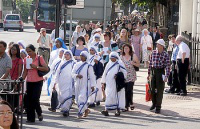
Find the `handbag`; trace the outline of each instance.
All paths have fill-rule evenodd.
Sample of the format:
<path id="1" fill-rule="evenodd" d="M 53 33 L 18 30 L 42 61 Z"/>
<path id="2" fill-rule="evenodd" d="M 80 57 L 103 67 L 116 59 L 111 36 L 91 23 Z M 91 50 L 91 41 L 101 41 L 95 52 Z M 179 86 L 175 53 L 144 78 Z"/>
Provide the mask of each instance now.
<path id="1" fill-rule="evenodd" d="M 147 50 L 151 51 L 153 49 L 151 47 L 147 47 Z"/>
<path id="2" fill-rule="evenodd" d="M 134 67 L 135 71 L 139 71 L 139 67 L 135 66 Z M 133 60 L 133 56 L 131 56 L 131 62 Z"/>
<path id="3" fill-rule="evenodd" d="M 54 90 L 52 91 L 51 104 L 51 109 L 55 110 L 59 103 L 58 100 L 58 94 L 56 90 Z"/>
<path id="4" fill-rule="evenodd" d="M 48 69 L 49 70 L 45 71 L 38 70 L 38 76 L 41 77 L 45 76 L 50 70 L 50 69 L 47 65 Z M 40 56 L 38 56 L 38 66 L 42 66 L 40 60 Z"/>
<path id="5" fill-rule="evenodd" d="M 149 80 L 146 84 L 146 98 L 145 96 L 146 102 L 153 100 L 152 99 L 151 94 L 151 88 Z"/>

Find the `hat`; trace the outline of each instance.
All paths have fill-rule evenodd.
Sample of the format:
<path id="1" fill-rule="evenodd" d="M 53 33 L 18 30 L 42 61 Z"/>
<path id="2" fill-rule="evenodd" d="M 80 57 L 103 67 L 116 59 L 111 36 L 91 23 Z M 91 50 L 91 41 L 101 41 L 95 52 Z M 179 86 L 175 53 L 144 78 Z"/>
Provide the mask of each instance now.
<path id="1" fill-rule="evenodd" d="M 156 43 L 162 45 L 164 48 L 165 46 L 165 41 L 162 39 L 160 39 L 156 41 Z"/>

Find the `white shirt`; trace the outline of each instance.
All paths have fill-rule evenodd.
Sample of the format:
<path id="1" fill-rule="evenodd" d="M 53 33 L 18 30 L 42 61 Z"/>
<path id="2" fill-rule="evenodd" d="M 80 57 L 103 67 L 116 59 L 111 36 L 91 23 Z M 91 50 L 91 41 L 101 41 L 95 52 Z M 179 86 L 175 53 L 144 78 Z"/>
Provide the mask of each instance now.
<path id="1" fill-rule="evenodd" d="M 49 35 L 45 35 L 47 36 L 42 36 L 40 41 L 39 42 L 39 47 L 50 48 L 51 40 Z"/>
<path id="2" fill-rule="evenodd" d="M 151 46 L 153 42 L 152 41 L 152 37 L 149 35 L 145 36 L 142 36 L 141 41 L 141 43 L 144 49 L 147 49 L 147 47 L 151 47 Z"/>
<path id="3" fill-rule="evenodd" d="M 177 59 L 182 59 L 182 54 L 185 53 L 186 53 L 186 54 L 185 58 L 189 58 L 190 56 L 190 50 L 187 44 L 183 42 L 182 42 L 177 46 L 179 47 L 179 51 L 177 57 Z"/>

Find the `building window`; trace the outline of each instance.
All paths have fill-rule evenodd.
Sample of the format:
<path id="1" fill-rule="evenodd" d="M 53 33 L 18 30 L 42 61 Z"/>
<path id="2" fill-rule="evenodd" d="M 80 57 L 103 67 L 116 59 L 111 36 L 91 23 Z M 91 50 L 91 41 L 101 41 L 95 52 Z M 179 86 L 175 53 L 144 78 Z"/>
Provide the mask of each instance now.
<path id="1" fill-rule="evenodd" d="M 3 7 L 12 7 L 12 0 L 3 0 Z"/>

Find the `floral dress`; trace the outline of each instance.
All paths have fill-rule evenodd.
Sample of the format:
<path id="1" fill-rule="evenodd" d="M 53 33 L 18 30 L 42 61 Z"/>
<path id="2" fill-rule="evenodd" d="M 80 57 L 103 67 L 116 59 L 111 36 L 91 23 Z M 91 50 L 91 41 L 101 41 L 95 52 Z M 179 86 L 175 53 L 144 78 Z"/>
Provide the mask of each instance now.
<path id="1" fill-rule="evenodd" d="M 122 55 L 121 58 L 125 65 L 127 72 L 127 77 L 126 82 L 135 82 L 137 80 L 136 73 L 135 69 L 131 62 L 132 62 L 131 58 L 127 61 Z"/>

